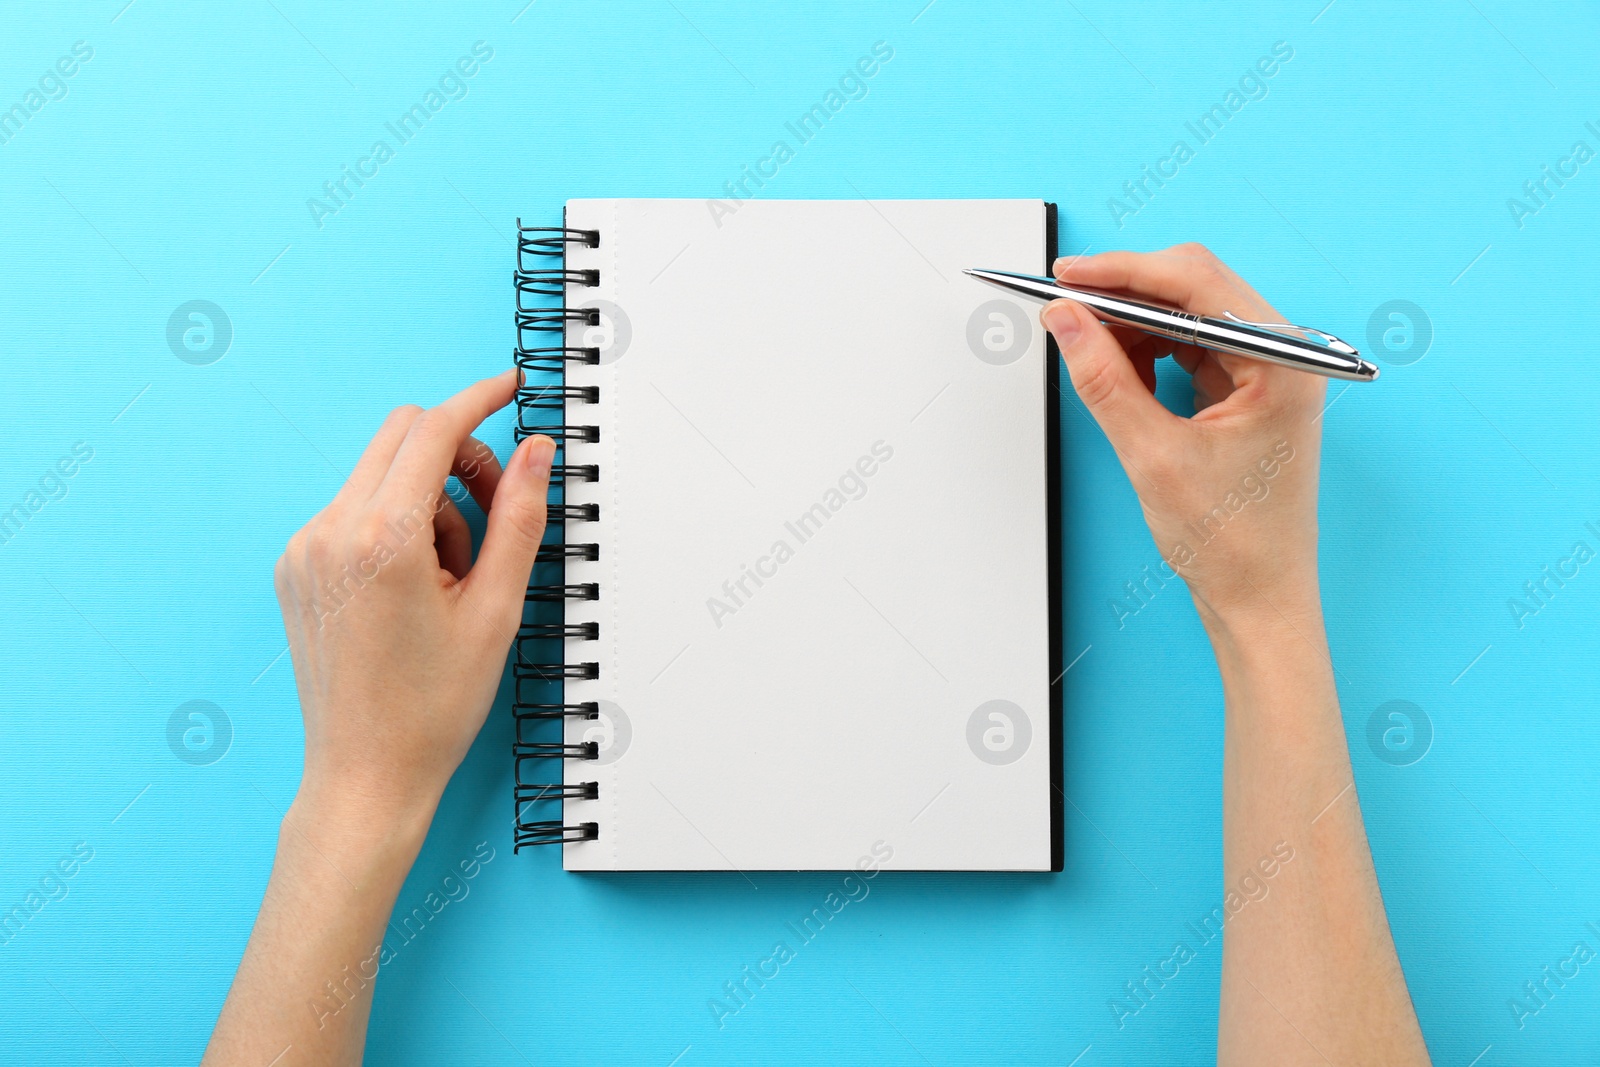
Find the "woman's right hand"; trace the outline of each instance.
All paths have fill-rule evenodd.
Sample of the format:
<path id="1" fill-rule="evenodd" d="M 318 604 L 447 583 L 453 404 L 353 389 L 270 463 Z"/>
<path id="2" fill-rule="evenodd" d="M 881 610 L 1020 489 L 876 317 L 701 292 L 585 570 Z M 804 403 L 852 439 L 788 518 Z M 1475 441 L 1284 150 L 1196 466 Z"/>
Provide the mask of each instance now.
<path id="1" fill-rule="evenodd" d="M 1084 306 L 1063 298 L 1044 307 L 1040 318 L 1058 342 L 1074 388 L 1109 440 L 1129 476 L 1164 562 L 1184 578 L 1208 629 L 1280 625 L 1284 616 L 1318 617 L 1316 516 L 1324 379 L 1315 375 L 1101 324 Z M 1122 291 L 1214 317 L 1229 312 L 1251 321 L 1284 321 L 1263 298 L 1203 246 L 1188 243 L 1155 253 L 1110 252 L 1056 261 L 1055 274 L 1060 282 Z M 1172 414 L 1154 396 L 1155 360 L 1171 354 L 1193 379 L 1196 414 L 1188 419 Z"/>

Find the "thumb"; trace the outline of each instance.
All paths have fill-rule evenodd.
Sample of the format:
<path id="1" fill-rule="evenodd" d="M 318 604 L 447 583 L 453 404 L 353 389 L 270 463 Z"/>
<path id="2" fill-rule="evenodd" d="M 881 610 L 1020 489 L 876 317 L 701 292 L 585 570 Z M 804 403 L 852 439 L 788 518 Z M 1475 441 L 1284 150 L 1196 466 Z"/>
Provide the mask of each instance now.
<path id="1" fill-rule="evenodd" d="M 1087 309 L 1073 301 L 1062 299 L 1050 302 L 1041 313 L 1041 321 L 1057 341 L 1074 389 L 1119 454 L 1135 454 L 1148 444 L 1151 437 L 1167 430 L 1179 419 L 1164 407 L 1144 384 L 1129 357 L 1107 328 Z"/>
<path id="2" fill-rule="evenodd" d="M 546 526 L 546 499 L 555 444 L 550 438 L 539 434 L 524 441 L 512 455 L 497 486 L 487 518 L 486 532 L 476 564 L 467 576 L 465 594 L 479 598 L 493 618 L 506 619 L 513 629 L 520 620 L 524 594 Z"/>

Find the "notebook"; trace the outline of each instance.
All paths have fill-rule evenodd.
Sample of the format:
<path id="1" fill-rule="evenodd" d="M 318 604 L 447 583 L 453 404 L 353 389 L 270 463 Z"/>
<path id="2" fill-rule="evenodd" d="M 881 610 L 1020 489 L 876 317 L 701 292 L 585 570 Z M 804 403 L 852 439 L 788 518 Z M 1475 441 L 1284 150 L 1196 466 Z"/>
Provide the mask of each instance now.
<path id="1" fill-rule="evenodd" d="M 569 871 L 948 870 L 1060 871 L 1063 854 L 1057 363 L 1036 311 L 960 273 L 967 266 L 1045 272 L 1056 253 L 1054 206 L 1037 200 L 835 201 L 569 200 L 562 227 L 519 226 L 516 360 L 525 372 L 516 433 L 547 433 L 558 441 L 549 531 L 528 592 L 529 614 L 515 645 L 516 847 L 559 842 Z"/>

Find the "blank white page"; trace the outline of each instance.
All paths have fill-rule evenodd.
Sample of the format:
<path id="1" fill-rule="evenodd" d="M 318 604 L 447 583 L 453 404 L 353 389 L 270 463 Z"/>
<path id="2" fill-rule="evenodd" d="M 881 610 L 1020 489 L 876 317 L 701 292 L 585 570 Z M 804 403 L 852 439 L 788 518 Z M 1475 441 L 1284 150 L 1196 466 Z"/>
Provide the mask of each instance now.
<path id="1" fill-rule="evenodd" d="M 892 869 L 1043 870 L 1051 869 L 1050 648 L 1045 337 L 1032 307 L 959 273 L 968 266 L 1040 272 L 1046 269 L 1046 206 L 1040 201 L 746 201 L 729 212 L 702 200 L 571 200 L 565 225 L 599 232 L 598 247 L 568 246 L 568 269 L 598 272 L 598 285 L 569 285 L 567 304 L 602 308 L 602 325 L 569 324 L 566 344 L 602 347 L 599 365 L 568 364 L 566 385 L 598 387 L 598 404 L 568 403 L 567 423 L 598 426 L 597 442 L 569 442 L 566 463 L 598 465 L 599 481 L 567 483 L 568 504 L 598 503 L 598 521 L 568 523 L 567 541 L 599 545 L 597 561 L 569 561 L 565 582 L 597 584 L 599 600 L 568 602 L 566 622 L 597 622 L 598 640 L 566 640 L 565 661 L 598 663 L 598 679 L 566 681 L 566 702 L 600 701 L 601 720 L 568 720 L 566 741 L 600 740 L 601 759 L 566 761 L 566 782 L 598 782 L 598 799 L 564 801 L 564 823 L 596 822 L 599 839 L 563 846 L 566 870 L 848 869 L 864 857 Z"/>

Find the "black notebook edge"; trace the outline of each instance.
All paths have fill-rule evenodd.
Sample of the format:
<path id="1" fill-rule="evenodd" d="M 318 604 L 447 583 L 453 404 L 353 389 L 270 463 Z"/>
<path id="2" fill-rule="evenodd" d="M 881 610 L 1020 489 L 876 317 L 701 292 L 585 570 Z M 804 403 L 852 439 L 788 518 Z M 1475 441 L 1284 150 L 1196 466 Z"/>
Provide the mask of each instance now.
<path id="1" fill-rule="evenodd" d="M 1062 872 L 1065 858 L 1064 708 L 1062 550 L 1062 501 L 1060 449 L 1061 426 L 1060 354 L 1054 338 L 1046 331 L 1045 402 L 1047 493 L 1047 558 L 1049 634 L 1049 700 L 1051 872 Z M 1045 275 L 1051 275 L 1058 252 L 1058 215 L 1056 203 L 1045 202 Z"/>

